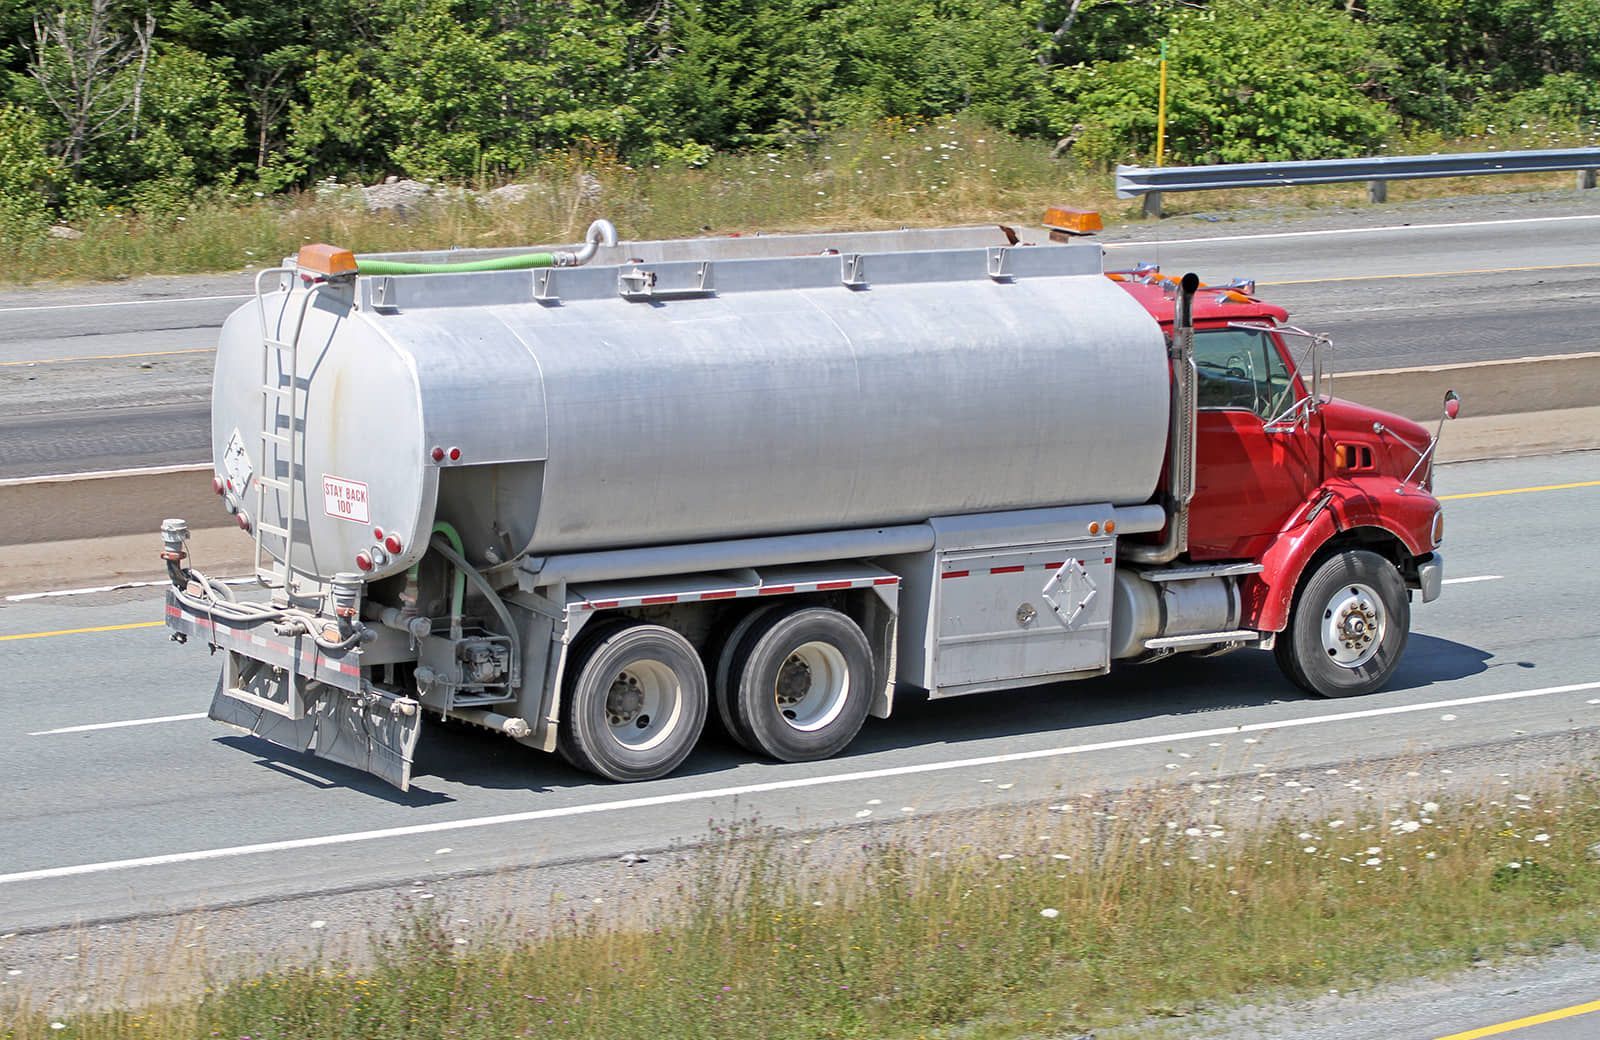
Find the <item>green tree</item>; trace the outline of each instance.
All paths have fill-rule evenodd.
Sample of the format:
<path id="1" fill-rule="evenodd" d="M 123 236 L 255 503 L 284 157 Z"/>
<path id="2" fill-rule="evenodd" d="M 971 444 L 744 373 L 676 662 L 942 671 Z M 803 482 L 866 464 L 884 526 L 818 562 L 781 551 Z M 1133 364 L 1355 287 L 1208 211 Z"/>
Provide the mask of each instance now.
<path id="1" fill-rule="evenodd" d="M 0 240 L 13 241 L 38 236 L 48 226 L 50 214 L 49 203 L 66 178 L 66 171 L 58 159 L 47 151 L 47 129 L 43 120 L 30 110 L 8 103 L 0 103 Z"/>
<path id="2" fill-rule="evenodd" d="M 838 48 L 837 96 L 832 106 L 847 122 L 891 116 L 933 116 L 968 111 L 988 123 L 1014 132 L 1037 133 L 1047 128 L 1049 75 L 1036 59 L 1043 39 L 1028 11 L 1016 4 L 983 0 L 861 0 L 835 8 L 827 23 L 827 34 Z"/>
<path id="3" fill-rule="evenodd" d="M 140 124 L 136 133 L 103 148 L 86 168 L 91 180 L 149 212 L 185 209 L 200 186 L 232 183 L 247 145 L 244 114 L 229 79 L 230 64 L 226 59 L 214 60 L 181 44 L 161 47 L 149 65 L 143 87 Z"/>
<path id="4" fill-rule="evenodd" d="M 1382 102 L 1373 98 L 1387 62 L 1366 28 L 1344 14 L 1305 0 L 1285 0 L 1265 6 L 1242 0 L 1218 0 L 1205 10 L 1180 12 L 1170 27 L 1167 150 L 1172 162 L 1233 162 L 1342 157 L 1366 153 L 1382 142 L 1396 122 Z M 1149 159 L 1154 150 L 1157 117 L 1158 47 L 1148 45 L 1125 59 L 1060 71 L 1058 82 L 1066 97 L 1059 118 L 1061 127 L 1077 132 L 1076 154 L 1086 162 L 1103 164 L 1123 159 Z"/>
<path id="5" fill-rule="evenodd" d="M 827 125 L 826 104 L 833 94 L 837 44 L 818 25 L 832 5 L 826 0 L 684 0 L 676 8 L 664 46 L 669 57 L 661 97 L 660 121 L 678 136 L 722 148 L 763 146 L 790 135 L 814 136 Z"/>

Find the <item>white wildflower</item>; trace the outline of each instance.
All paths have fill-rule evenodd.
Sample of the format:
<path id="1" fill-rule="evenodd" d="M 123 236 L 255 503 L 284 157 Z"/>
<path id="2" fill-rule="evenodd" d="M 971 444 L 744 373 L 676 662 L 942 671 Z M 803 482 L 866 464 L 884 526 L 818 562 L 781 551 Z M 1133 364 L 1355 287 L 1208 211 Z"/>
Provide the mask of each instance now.
<path id="1" fill-rule="evenodd" d="M 1047 919 L 1054 919 L 1058 917 L 1060 913 L 1058 909 L 1046 907 L 1040 910 L 1040 916 L 1041 916 Z"/>

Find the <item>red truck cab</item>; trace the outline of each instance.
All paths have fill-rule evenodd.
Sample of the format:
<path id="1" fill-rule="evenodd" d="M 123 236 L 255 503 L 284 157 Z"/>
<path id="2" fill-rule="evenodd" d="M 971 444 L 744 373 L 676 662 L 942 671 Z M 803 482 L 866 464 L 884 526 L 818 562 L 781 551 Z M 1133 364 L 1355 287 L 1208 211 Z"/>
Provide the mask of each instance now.
<path id="1" fill-rule="evenodd" d="M 1275 634 L 1274 649 L 1285 672 L 1302 687 L 1324 696 L 1358 695 L 1382 687 L 1398 663 L 1409 629 L 1409 603 L 1414 592 L 1426 602 L 1437 597 L 1442 579 L 1442 513 L 1431 490 L 1434 436 L 1416 422 L 1322 393 L 1319 384 L 1328 340 L 1289 325 L 1286 310 L 1257 300 L 1250 284 L 1200 288 L 1192 302 L 1195 397 L 1195 477 L 1186 553 L 1179 566 L 1240 562 L 1258 567 L 1240 582 L 1240 627 Z M 1110 274 L 1173 336 L 1177 319 L 1177 283 L 1152 268 Z M 1445 401 L 1448 416 L 1456 412 L 1453 393 Z"/>

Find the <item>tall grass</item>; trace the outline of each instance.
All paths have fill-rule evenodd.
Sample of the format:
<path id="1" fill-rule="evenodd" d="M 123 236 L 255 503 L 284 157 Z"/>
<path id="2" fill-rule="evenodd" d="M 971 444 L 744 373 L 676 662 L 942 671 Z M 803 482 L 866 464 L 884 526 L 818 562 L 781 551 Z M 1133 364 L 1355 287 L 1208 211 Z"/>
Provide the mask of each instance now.
<path id="1" fill-rule="evenodd" d="M 951 831 L 961 837 L 871 841 L 854 856 L 814 859 L 809 846 L 773 835 L 707 849 L 689 880 L 618 920 L 572 913 L 551 925 L 508 918 L 487 932 L 458 933 L 447 914 L 419 911 L 360 963 L 320 963 L 217 986 L 197 999 L 55 1019 L 28 1005 L 8 1009 L 6 1038 L 81 1037 L 419 1038 L 531 1036 L 611 1039 L 914 1037 L 959 1032 L 998 1037 L 1114 1027 L 1245 994 L 1304 991 L 1464 966 L 1480 957 L 1600 938 L 1599 784 L 1591 776 L 1559 788 L 1439 806 L 1423 800 L 1390 803 L 1382 816 L 1281 820 L 1235 832 L 1210 822 L 1200 808 L 1162 796 L 1131 795 L 1102 810 L 1061 806 Z"/>
<path id="2" fill-rule="evenodd" d="M 1018 138 L 963 118 L 926 122 L 887 121 L 868 129 L 840 133 L 812 147 L 714 156 L 703 168 L 631 167 L 604 155 L 556 154 L 521 180 L 531 189 L 526 200 L 496 205 L 483 194 L 443 188 L 432 202 L 405 214 L 366 211 L 356 191 L 308 192 L 263 198 L 246 191 L 200 199 L 184 213 L 159 216 L 103 211 L 79 223 L 83 238 L 35 240 L 7 245 L 11 261 L 0 268 L 0 281 L 23 283 L 61 279 L 111 279 L 147 274 L 228 271 L 274 263 L 308 241 L 328 241 L 362 252 L 505 246 L 576 241 L 594 217 L 612 218 L 626 238 L 643 239 L 709 234 L 1035 221 L 1046 206 L 1061 204 L 1101 210 L 1109 222 L 1138 219 L 1140 202 L 1115 199 L 1111 174 L 1053 157 L 1047 142 Z M 1167 196 L 1168 213 L 1354 203 L 1364 197 L 1365 185 L 1333 186 Z M 1504 191 L 1569 185 L 1570 174 L 1449 181 L 1398 182 L 1390 187 L 1395 201 L 1473 191 Z M 1500 149 L 1594 143 L 1585 136 L 1531 133 L 1494 139 Z M 1396 145 L 1396 151 L 1473 150 L 1487 147 L 1483 139 L 1448 143 L 1430 138 Z"/>

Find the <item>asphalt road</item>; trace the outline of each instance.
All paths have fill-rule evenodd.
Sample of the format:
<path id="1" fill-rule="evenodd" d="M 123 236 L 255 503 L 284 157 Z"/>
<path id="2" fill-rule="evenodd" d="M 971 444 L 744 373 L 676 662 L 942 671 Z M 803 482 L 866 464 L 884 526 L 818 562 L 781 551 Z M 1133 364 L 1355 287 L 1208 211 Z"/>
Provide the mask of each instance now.
<path id="1" fill-rule="evenodd" d="M 228 734 L 202 718 L 219 666 L 200 646 L 167 643 L 152 596 L 84 597 L 0 605 L 0 738 L 8 789 L 0 809 L 0 933 L 30 932 L 223 905 L 276 906 L 256 923 L 269 944 L 305 934 L 308 912 L 348 930 L 374 919 L 372 892 L 426 883 L 443 891 L 533 868 L 614 861 L 624 853 L 668 849 L 705 839 L 708 823 L 756 818 L 781 830 L 825 832 L 892 821 L 907 829 L 950 812 L 1039 803 L 1143 783 L 1220 781 L 1236 793 L 1259 788 L 1308 807 L 1341 787 L 1326 770 L 1369 759 L 1404 759 L 1429 791 L 1523 776 L 1591 757 L 1600 725 L 1600 619 L 1592 609 L 1600 500 L 1600 452 L 1444 466 L 1437 488 L 1448 500 L 1447 586 L 1440 602 L 1416 606 L 1412 641 L 1391 689 L 1354 702 L 1304 698 L 1278 675 L 1269 655 L 1250 653 L 1124 670 L 1104 680 L 904 706 L 892 720 L 872 720 L 848 754 L 828 762 L 787 765 L 758 762 L 711 738 L 677 776 L 628 787 L 598 783 L 550 758 L 476 731 L 434 726 L 424 734 L 413 792 L 404 796 L 349 770 Z M 1529 1040 L 1586 1035 L 1548 1031 L 1527 1033 Z M 1441 1034 L 1386 1031 L 1397 1040 Z"/>
<path id="2" fill-rule="evenodd" d="M 1334 369 L 1344 371 L 1600 350 L 1592 318 L 1600 286 L 1600 192 L 1576 192 L 1523 204 L 1494 199 L 1477 206 L 1394 207 L 1280 220 L 1236 214 L 1214 223 L 1192 219 L 1115 229 L 1104 236 L 1109 267 L 1130 267 L 1141 260 L 1159 262 L 1168 272 L 1196 271 L 1214 282 L 1241 275 L 1256 278 L 1263 297 L 1287 306 L 1296 322 L 1335 335 Z M 211 277 L 142 279 L 113 285 L 0 292 L 0 438 L 9 448 L 0 459 L 0 478 L 203 461 L 208 457 L 208 396 L 214 335 L 223 318 L 247 299 L 252 276 L 244 274 Z"/>

